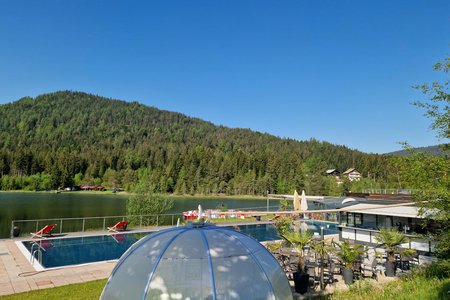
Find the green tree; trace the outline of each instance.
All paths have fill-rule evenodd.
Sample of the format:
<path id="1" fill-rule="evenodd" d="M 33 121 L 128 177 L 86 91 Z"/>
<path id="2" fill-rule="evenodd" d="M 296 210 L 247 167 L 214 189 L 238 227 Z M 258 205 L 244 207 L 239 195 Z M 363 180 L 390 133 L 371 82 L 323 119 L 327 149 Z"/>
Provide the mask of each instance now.
<path id="1" fill-rule="evenodd" d="M 412 169 L 411 182 L 415 187 L 421 190 L 414 195 L 415 199 L 422 208 L 422 211 L 427 218 L 439 224 L 438 229 L 433 232 L 438 239 L 437 251 L 438 255 L 444 258 L 450 258 L 450 166 L 449 158 L 431 158 L 421 154 L 415 153 L 410 162 Z M 434 70 L 444 73 L 445 79 L 442 84 L 436 81 L 429 84 L 423 84 L 415 86 L 429 99 L 414 102 L 416 106 L 425 110 L 425 115 L 432 120 L 431 128 L 437 131 L 437 136 L 445 140 L 450 139 L 450 96 L 448 92 L 448 72 L 450 68 L 450 59 L 448 56 L 445 60 L 434 65 Z"/>
<path id="2" fill-rule="evenodd" d="M 157 221 L 157 215 L 163 214 L 170 210 L 173 206 L 173 200 L 165 198 L 158 194 L 154 194 L 149 188 L 146 184 L 141 182 L 136 189 L 136 193 L 128 198 L 126 205 L 127 214 L 130 222 L 136 225 L 140 224 L 141 218 L 135 216 L 140 215 L 150 215 L 142 218 L 142 225 L 147 226 L 156 225 Z"/>

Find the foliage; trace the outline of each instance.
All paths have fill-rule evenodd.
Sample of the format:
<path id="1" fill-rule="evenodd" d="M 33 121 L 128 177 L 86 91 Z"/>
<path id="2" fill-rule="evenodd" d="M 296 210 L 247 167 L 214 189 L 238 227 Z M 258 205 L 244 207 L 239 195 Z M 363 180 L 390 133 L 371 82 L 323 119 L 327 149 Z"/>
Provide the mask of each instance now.
<path id="1" fill-rule="evenodd" d="M 347 291 L 341 291 L 335 292 L 331 295 L 321 296 L 312 299 L 344 300 L 350 299 L 367 300 L 377 300 L 394 299 L 399 300 L 422 299 L 448 299 L 448 295 L 447 293 L 450 287 L 450 278 L 443 279 L 433 278 L 431 280 L 421 276 L 412 276 L 410 277 L 405 277 L 400 280 L 396 280 L 379 286 L 371 284 L 364 280 L 363 282 L 353 284 L 351 288 Z"/>
<path id="2" fill-rule="evenodd" d="M 439 137 L 447 139 L 450 138 L 450 126 L 449 128 L 450 120 L 450 95 L 448 91 L 449 80 L 447 75 L 450 69 L 450 57 L 447 57 L 443 62 L 439 62 L 434 65 L 434 70 L 444 73 L 445 79 L 443 83 L 435 81 L 430 84 L 426 84 L 416 85 L 415 88 L 420 89 L 422 93 L 428 97 L 428 101 L 419 101 L 413 102 L 416 106 L 425 110 L 425 115 L 433 120 L 431 127 L 433 130 L 437 130 Z"/>
<path id="3" fill-rule="evenodd" d="M 395 262 L 395 254 L 399 252 L 399 247 L 401 244 L 409 242 L 409 239 L 405 235 L 405 234 L 393 228 L 387 229 L 389 228 L 381 228 L 379 232 L 376 236 L 376 239 L 381 247 L 385 248 L 388 256 L 388 260 L 391 262 Z"/>
<path id="4" fill-rule="evenodd" d="M 282 245 L 282 243 L 280 242 L 267 242 L 265 245 L 268 250 L 272 253 L 273 253 L 280 249 Z"/>
<path id="5" fill-rule="evenodd" d="M 163 214 L 170 210 L 173 206 L 173 200 L 162 197 L 161 195 L 155 194 L 144 187 L 140 186 L 137 190 L 137 193 L 129 197 L 126 204 L 127 215 L 130 223 L 135 225 L 139 225 L 142 219 L 142 225 L 144 226 L 157 225 L 157 215 Z M 136 215 L 152 215 L 141 218 Z"/>
<path id="6" fill-rule="evenodd" d="M 279 234 L 281 236 L 287 233 L 292 231 L 292 224 L 293 220 L 291 217 L 285 216 L 281 216 L 275 220 L 275 227 L 276 227 Z"/>
<path id="7" fill-rule="evenodd" d="M 414 172 L 411 176 L 411 184 L 421 190 L 415 194 L 414 198 L 421 207 L 421 212 L 428 220 L 438 224 L 437 228 L 432 232 L 438 241 L 437 248 L 437 254 L 443 258 L 450 258 L 450 175 L 448 171 L 450 168 L 450 161 L 448 157 L 432 158 L 419 153 L 412 153 L 414 154 L 411 160 Z M 450 68 L 450 59 L 448 56 L 444 61 L 435 64 L 434 70 L 444 73 L 445 78 L 442 84 L 436 81 L 429 84 L 424 84 L 416 86 L 428 99 L 414 102 L 416 106 L 425 110 L 425 115 L 432 120 L 431 128 L 437 131 L 438 137 L 446 140 L 450 139 L 450 96 L 448 92 L 448 87 L 449 83 L 447 74 Z"/>
<path id="8" fill-rule="evenodd" d="M 281 199 L 279 203 L 279 210 L 282 211 L 286 211 L 292 208 L 293 204 L 292 206 L 292 201 L 290 201 L 287 199 Z"/>
<path id="9" fill-rule="evenodd" d="M 438 263 L 434 263 L 430 265 L 426 268 L 423 270 L 425 278 L 439 278 L 441 279 L 446 278 L 450 278 L 450 260 L 443 260 Z"/>
<path id="10" fill-rule="evenodd" d="M 334 250 L 335 253 L 338 257 L 344 264 L 347 269 L 352 269 L 354 265 L 360 258 L 365 252 L 362 245 L 358 244 L 350 244 L 349 240 L 345 240 L 344 242 L 340 243 L 333 243 L 335 247 Z"/>
<path id="11" fill-rule="evenodd" d="M 314 238 L 313 234 L 309 231 L 301 232 L 294 232 L 290 231 L 288 232 L 283 233 L 285 234 L 280 234 L 283 239 L 285 240 L 299 251 L 299 256 L 298 269 L 300 273 L 305 273 L 305 269 L 304 248 L 313 244 Z"/>
<path id="12" fill-rule="evenodd" d="M 315 140 L 301 141 L 281 138 L 244 129 L 233 129 L 215 125 L 201 120 L 139 104 L 114 100 L 79 92 L 61 91 L 32 98 L 28 97 L 9 104 L 0 105 L 0 177 L 9 176 L 7 184 L 2 186 L 3 190 L 32 189 L 31 183 L 20 179 L 43 173 L 51 175 L 50 188 L 54 188 L 85 184 L 89 185 L 100 184 L 110 187 L 121 187 L 130 192 L 144 176 L 151 182 L 154 193 L 199 194 L 262 195 L 266 193 L 289 193 L 293 190 L 307 188 L 309 194 L 336 194 L 336 187 L 326 183 L 325 170 L 331 168 L 343 170 L 349 167 L 354 161 L 360 172 L 383 178 L 387 157 L 380 155 L 362 153 L 345 147 Z"/>

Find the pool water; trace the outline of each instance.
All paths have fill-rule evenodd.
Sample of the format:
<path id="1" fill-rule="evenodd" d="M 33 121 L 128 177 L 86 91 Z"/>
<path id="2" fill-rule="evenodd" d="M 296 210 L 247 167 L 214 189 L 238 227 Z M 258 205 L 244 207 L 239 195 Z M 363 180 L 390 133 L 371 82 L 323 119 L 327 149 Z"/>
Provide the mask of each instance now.
<path id="1" fill-rule="evenodd" d="M 73 265 L 112 260 L 118 259 L 130 246 L 143 237 L 151 233 L 121 233 L 97 236 L 47 239 L 40 240 L 42 252 L 42 268 L 50 268 Z M 274 226 L 270 224 L 257 224 L 253 225 L 238 225 L 229 228 L 239 231 L 252 237 L 260 242 L 276 240 L 280 239 Z M 308 229 L 316 232 L 320 232 L 320 227 L 324 226 L 324 234 L 334 234 L 338 233 L 337 224 L 314 221 L 308 221 Z M 35 241 L 24 241 L 23 244 L 30 253 L 32 245 Z M 33 250 L 37 250 L 35 245 Z"/>

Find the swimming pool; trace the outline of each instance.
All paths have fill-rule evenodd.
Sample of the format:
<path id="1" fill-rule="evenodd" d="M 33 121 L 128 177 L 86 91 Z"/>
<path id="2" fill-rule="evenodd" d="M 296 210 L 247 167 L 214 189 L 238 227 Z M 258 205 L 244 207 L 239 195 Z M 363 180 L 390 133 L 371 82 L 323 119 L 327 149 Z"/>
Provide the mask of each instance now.
<path id="1" fill-rule="evenodd" d="M 42 262 L 41 266 L 34 266 L 38 269 L 43 269 L 105 261 L 118 259 L 130 246 L 143 237 L 153 232 L 134 233 L 120 233 L 97 236 L 93 236 L 66 238 L 58 238 L 44 239 L 40 241 L 40 247 L 42 251 Z M 254 238 L 260 242 L 280 239 L 274 226 L 270 224 L 255 224 L 251 225 L 239 225 L 230 227 Z M 324 234 L 334 234 L 338 233 L 337 224 L 315 221 L 307 221 L 308 229 L 316 232 L 320 232 L 320 227 L 324 226 Z M 36 241 L 23 241 L 22 244 L 27 252 L 28 258 L 31 257 L 31 249 L 36 250 L 37 246 L 32 246 Z"/>

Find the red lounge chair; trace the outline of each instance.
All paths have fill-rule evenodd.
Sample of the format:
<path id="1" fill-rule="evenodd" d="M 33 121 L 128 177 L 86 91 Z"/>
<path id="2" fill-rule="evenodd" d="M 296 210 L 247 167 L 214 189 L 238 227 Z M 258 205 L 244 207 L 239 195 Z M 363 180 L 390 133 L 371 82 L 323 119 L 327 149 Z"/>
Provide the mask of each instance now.
<path id="1" fill-rule="evenodd" d="M 120 230 L 124 231 L 127 228 L 128 220 L 124 220 L 117 223 L 113 226 L 112 227 L 108 227 L 108 231 L 117 232 Z"/>
<path id="2" fill-rule="evenodd" d="M 34 233 L 29 233 L 34 237 L 32 238 L 37 237 L 41 238 L 45 235 L 51 236 L 51 231 L 58 225 L 56 224 L 51 224 L 47 225 L 40 230 Z"/>

